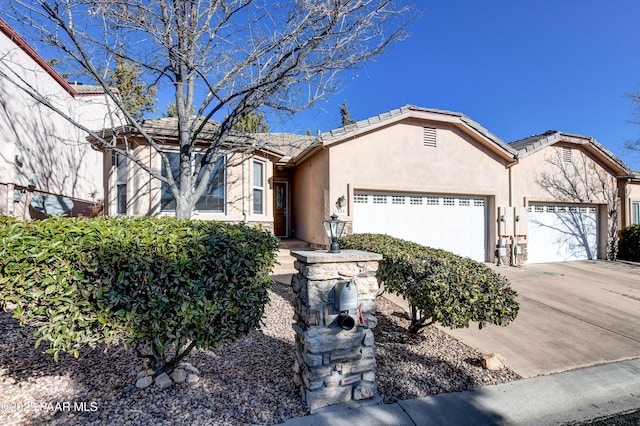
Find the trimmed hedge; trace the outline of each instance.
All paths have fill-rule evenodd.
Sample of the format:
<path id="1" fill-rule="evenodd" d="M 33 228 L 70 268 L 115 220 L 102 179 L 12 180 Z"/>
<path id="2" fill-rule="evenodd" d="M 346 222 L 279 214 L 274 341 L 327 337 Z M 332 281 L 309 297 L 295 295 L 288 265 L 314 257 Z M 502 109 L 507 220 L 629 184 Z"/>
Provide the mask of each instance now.
<path id="1" fill-rule="evenodd" d="M 640 224 L 634 225 L 625 228 L 621 233 L 618 245 L 618 258 L 633 261 L 640 261 Z"/>
<path id="2" fill-rule="evenodd" d="M 411 309 L 411 323 L 408 331 L 416 333 L 425 326 L 437 322 L 447 327 L 458 328 L 468 327 L 470 321 L 478 321 L 481 328 L 486 322 L 503 326 L 515 319 L 519 309 L 515 291 L 510 287 L 507 279 L 482 263 L 442 250 L 427 247 L 411 242 L 386 235 L 374 234 L 354 234 L 341 238 L 340 243 L 342 248 L 363 250 L 382 254 L 383 258 L 378 269 L 377 276 L 389 292 L 405 297 L 409 302 Z"/>
<path id="3" fill-rule="evenodd" d="M 23 324 L 34 325 L 38 344 L 44 341 L 56 359 L 61 351 L 78 356 L 80 348 L 98 343 L 132 345 L 153 361 L 152 367 L 159 371 L 170 371 L 192 348 L 221 345 L 235 340 L 258 326 L 268 299 L 268 290 L 271 284 L 269 273 L 274 264 L 279 241 L 271 234 L 258 228 L 215 222 L 177 220 L 173 218 L 74 219 L 54 217 L 43 221 L 21 222 L 6 218 L 0 219 L 0 302 L 3 308 L 14 307 L 12 315 Z M 168 353 L 173 353 L 173 359 L 167 360 Z"/>

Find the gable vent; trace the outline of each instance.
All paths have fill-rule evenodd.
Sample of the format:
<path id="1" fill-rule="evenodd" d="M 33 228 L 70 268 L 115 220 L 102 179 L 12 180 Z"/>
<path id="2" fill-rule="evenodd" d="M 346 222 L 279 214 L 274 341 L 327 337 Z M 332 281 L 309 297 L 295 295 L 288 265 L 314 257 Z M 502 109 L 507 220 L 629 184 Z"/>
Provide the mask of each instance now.
<path id="1" fill-rule="evenodd" d="M 423 146 L 428 147 L 435 147 L 437 146 L 436 142 L 436 129 L 434 128 L 427 127 L 423 127 Z"/>
<path id="2" fill-rule="evenodd" d="M 572 159 L 572 152 L 571 148 L 567 147 L 562 147 L 562 160 L 566 163 L 570 163 Z"/>

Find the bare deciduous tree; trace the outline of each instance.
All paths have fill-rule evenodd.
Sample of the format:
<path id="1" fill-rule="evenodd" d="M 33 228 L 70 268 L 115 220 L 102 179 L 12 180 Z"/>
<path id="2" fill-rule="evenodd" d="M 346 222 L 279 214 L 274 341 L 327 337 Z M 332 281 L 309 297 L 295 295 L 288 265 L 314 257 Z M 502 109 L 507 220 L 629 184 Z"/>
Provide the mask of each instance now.
<path id="1" fill-rule="evenodd" d="M 189 217 L 196 202 L 206 189 L 215 161 L 202 162 L 194 166 L 194 148 L 201 132 L 210 120 L 222 117 L 216 133 L 205 148 L 205 158 L 214 158 L 228 142 L 236 125 L 257 108 L 294 113 L 308 107 L 337 88 L 341 71 L 353 68 L 385 52 L 392 44 L 405 36 L 407 26 L 415 15 L 405 2 L 390 0 L 303 0 L 276 2 L 264 0 L 12 0 L 4 9 L 9 18 L 27 25 L 21 29 L 31 28 L 26 36 L 53 47 L 62 60 L 96 84 L 123 110 L 122 102 L 108 83 L 109 66 L 118 58 L 139 67 L 146 80 L 161 90 L 169 88 L 175 96 L 180 154 L 180 167 L 177 177 L 172 174 L 161 144 L 145 132 L 139 120 L 127 111 L 123 111 L 128 127 L 144 137 L 146 143 L 159 153 L 168 173 L 149 166 L 117 143 L 116 139 L 76 124 L 89 133 L 97 146 L 126 156 L 154 177 L 169 185 L 176 200 L 176 217 Z M 60 114 L 53 104 L 28 87 L 23 87 L 31 96 Z M 25 83 L 15 79 L 17 85 Z"/>
<path id="2" fill-rule="evenodd" d="M 569 162 L 563 155 L 563 150 L 559 148 L 545 157 L 545 161 L 550 167 L 539 175 L 537 183 L 555 199 L 562 202 L 573 203 L 599 204 L 606 203 L 607 207 L 608 227 L 607 256 L 608 260 L 615 260 L 617 256 L 618 234 L 618 213 L 619 196 L 616 178 L 599 167 L 595 167 L 592 159 L 581 150 L 571 150 L 571 157 Z M 564 221 L 565 232 L 573 236 L 588 251 L 583 219 L 578 212 L 573 220 Z"/>

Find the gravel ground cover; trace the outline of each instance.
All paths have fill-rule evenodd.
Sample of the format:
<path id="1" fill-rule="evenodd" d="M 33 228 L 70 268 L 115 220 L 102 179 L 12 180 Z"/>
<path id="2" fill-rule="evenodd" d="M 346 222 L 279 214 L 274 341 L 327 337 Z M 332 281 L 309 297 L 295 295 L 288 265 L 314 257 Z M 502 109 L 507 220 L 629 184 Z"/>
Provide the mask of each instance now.
<path id="1" fill-rule="evenodd" d="M 229 347 L 194 351 L 187 360 L 200 371 L 200 381 L 193 385 L 176 385 L 163 391 L 150 388 L 130 393 L 123 392 L 126 386 L 134 382 L 136 373 L 144 369 L 142 363 L 131 350 L 112 348 L 107 351 L 100 347 L 82 352 L 79 359 L 64 355 L 57 363 L 41 349 L 33 348 L 32 328 L 21 327 L 6 312 L 0 314 L 0 425 L 95 425 L 112 424 L 135 425 L 214 425 L 273 424 L 307 414 L 298 389 L 293 385 L 294 333 L 291 326 L 293 314 L 293 294 L 288 286 L 276 283 L 271 294 L 271 301 L 266 311 L 262 328 Z M 520 378 L 512 371 L 491 372 L 481 368 L 478 353 L 434 327 L 429 327 L 419 337 L 406 334 L 407 321 L 402 317 L 400 308 L 383 298 L 378 298 L 378 325 L 376 331 L 379 393 L 386 403 L 514 380 Z"/>

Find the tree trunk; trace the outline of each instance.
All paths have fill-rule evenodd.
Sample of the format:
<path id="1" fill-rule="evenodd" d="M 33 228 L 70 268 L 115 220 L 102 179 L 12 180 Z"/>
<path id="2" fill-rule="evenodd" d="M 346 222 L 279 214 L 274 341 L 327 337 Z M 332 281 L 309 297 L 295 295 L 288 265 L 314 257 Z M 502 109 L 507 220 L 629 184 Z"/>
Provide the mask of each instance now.
<path id="1" fill-rule="evenodd" d="M 175 214 L 177 219 L 187 219 L 191 218 L 191 215 L 193 210 L 193 206 L 191 202 L 191 197 L 187 194 L 183 194 L 181 190 L 180 196 L 176 200 L 176 209 Z"/>

